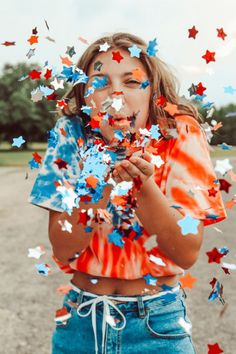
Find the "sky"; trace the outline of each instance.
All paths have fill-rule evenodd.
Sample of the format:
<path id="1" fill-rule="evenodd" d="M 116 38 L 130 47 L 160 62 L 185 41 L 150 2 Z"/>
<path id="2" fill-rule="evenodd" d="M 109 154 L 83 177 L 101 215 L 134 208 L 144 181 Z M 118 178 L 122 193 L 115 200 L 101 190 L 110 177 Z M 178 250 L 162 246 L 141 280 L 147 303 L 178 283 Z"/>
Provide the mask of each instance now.
<path id="1" fill-rule="evenodd" d="M 51 66 L 62 69 L 60 56 L 64 56 L 68 46 L 75 46 L 76 55 L 72 57 L 75 62 L 88 46 L 77 38 L 81 37 L 87 40 L 89 44 L 102 36 L 116 32 L 129 32 L 140 36 L 147 42 L 156 38 L 158 51 L 156 55 L 166 62 L 180 82 L 180 95 L 184 95 L 189 98 L 188 88 L 193 84 L 197 85 L 200 81 L 206 89 L 203 103 L 213 102 L 217 108 L 228 103 L 236 103 L 236 91 L 232 94 L 224 92 L 224 87 L 231 86 L 236 89 L 236 2 L 235 0 L 218 1 L 214 0 L 144 0 L 41 0 L 37 1 L 27 0 L 8 0 L 1 3 L 0 26 L 1 43 L 8 41 L 15 41 L 17 45 L 8 47 L 1 45 L 0 64 L 0 73 L 5 63 L 15 64 L 19 62 L 39 63 L 42 67 L 47 60 Z M 31 46 L 27 41 L 35 27 L 37 27 L 39 39 L 39 44 Z M 202 56 L 208 50 L 215 53 L 215 62 L 206 63 Z M 188 37 L 188 29 L 194 26 L 199 31 L 195 40 Z M 218 37 L 216 29 L 222 27 L 227 35 L 224 40 Z M 28 59 L 26 55 L 30 48 L 36 48 L 35 55 Z M 47 35 L 54 39 L 55 43 L 46 39 Z M 45 19 L 48 23 L 49 31 L 46 26 Z"/>

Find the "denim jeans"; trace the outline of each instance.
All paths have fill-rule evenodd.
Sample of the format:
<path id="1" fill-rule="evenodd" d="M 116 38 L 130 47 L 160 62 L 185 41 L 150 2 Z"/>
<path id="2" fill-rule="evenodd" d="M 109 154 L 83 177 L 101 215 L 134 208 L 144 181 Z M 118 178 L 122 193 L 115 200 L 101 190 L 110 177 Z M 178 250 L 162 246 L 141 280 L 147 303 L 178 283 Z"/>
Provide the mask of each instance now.
<path id="1" fill-rule="evenodd" d="M 128 298 L 134 298 L 137 300 L 120 303 L 114 300 L 108 300 L 110 295 L 104 296 L 94 294 L 91 296 L 85 294 L 93 294 L 84 291 L 75 286 L 64 297 L 63 305 L 70 312 L 71 316 L 66 322 L 56 323 L 52 338 L 52 354 L 169 354 L 196 354 L 192 340 L 192 324 L 187 314 L 187 310 L 185 301 L 186 295 L 183 289 L 179 286 L 177 292 L 167 291 L 158 293 L 158 297 L 151 295 L 147 301 L 146 296 L 136 295 Z M 112 295 L 113 299 L 126 298 L 128 297 L 119 295 Z M 74 290 L 76 287 L 78 291 Z"/>

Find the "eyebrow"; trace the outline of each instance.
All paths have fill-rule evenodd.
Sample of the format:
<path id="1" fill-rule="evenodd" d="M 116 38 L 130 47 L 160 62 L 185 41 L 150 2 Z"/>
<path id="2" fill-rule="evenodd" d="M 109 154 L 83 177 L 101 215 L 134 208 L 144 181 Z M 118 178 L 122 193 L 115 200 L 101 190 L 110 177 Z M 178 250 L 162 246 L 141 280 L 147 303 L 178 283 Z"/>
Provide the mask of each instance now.
<path id="1" fill-rule="evenodd" d="M 94 74 L 88 77 L 91 78 L 95 76 L 99 77 L 104 76 L 109 76 L 107 74 L 103 73 L 97 73 L 99 74 Z M 123 73 L 122 76 L 134 75 L 133 74 L 132 72 L 125 72 L 127 73 Z"/>

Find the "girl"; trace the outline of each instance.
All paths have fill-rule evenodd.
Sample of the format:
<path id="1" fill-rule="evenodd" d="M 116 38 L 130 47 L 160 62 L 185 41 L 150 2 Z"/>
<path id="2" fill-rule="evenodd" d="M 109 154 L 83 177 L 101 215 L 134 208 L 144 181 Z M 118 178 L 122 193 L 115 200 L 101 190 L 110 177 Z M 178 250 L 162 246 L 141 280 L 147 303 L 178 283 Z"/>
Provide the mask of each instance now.
<path id="1" fill-rule="evenodd" d="M 181 100 L 176 91 L 175 79 L 164 62 L 155 55 L 155 39 L 148 44 L 136 36 L 126 33 L 117 33 L 99 39 L 88 47 L 78 62 L 76 70 L 65 68 L 62 73 L 74 86 L 64 98 L 65 107 L 54 128 L 50 132 L 49 143 L 42 167 L 33 187 L 29 202 L 49 210 L 49 236 L 53 251 L 53 259 L 65 273 L 73 274 L 70 284 L 72 289 L 65 295 L 62 308 L 56 312 L 56 325 L 52 338 L 52 354 L 97 353 L 150 353 L 196 353 L 192 341 L 192 325 L 186 311 L 185 294 L 179 279 L 197 260 L 202 242 L 204 227 L 227 218 L 208 150 L 208 145 L 197 110 L 190 104 Z"/>

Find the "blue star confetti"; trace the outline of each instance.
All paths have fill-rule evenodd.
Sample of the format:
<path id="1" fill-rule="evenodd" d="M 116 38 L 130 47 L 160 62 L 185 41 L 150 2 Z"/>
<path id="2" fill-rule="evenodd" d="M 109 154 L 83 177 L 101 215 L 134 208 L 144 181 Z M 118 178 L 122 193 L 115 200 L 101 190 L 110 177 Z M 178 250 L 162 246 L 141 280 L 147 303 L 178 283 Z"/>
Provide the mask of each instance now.
<path id="1" fill-rule="evenodd" d="M 185 235 L 192 233 L 190 234 L 196 234 L 198 233 L 198 229 L 197 226 L 199 225 L 200 221 L 191 217 L 190 215 L 186 215 L 184 218 L 176 222 L 180 226 L 182 234 Z"/>

